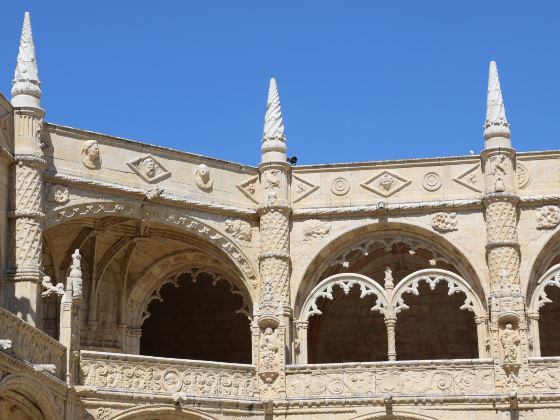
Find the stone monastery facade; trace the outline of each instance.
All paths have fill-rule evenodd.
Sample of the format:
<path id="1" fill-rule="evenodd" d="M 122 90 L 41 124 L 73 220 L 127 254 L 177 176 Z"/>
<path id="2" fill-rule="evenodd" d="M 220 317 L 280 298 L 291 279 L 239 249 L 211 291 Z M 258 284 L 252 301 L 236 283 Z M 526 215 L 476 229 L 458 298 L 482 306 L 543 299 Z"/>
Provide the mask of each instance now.
<path id="1" fill-rule="evenodd" d="M 487 110 L 481 155 L 412 160 L 300 166 L 288 164 L 280 100 L 275 80 L 271 80 L 265 116 L 261 164 L 252 167 L 45 122 L 29 14 L 25 16 L 10 102 L 0 96 L 0 419 L 129 419 L 559 419 L 560 409 L 560 151 L 518 153 L 512 145 L 496 65 L 490 64 Z"/>

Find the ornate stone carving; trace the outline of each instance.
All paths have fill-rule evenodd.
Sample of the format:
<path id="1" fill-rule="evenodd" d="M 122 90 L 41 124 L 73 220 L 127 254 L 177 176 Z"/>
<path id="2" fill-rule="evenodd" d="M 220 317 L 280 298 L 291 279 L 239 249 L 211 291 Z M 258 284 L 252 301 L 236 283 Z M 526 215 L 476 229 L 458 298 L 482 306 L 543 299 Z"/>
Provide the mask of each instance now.
<path id="1" fill-rule="evenodd" d="M 349 192 L 350 188 L 350 185 L 347 179 L 343 177 L 337 177 L 332 181 L 331 188 L 332 193 L 336 195 L 341 196 L 345 195 Z"/>
<path id="2" fill-rule="evenodd" d="M 110 359 L 83 351 L 80 359 L 81 377 L 81 384 L 90 387 L 104 389 L 117 389 L 136 392 L 147 392 L 155 394 L 174 394 L 205 397 L 212 396 L 217 396 L 229 398 L 236 397 L 241 398 L 254 396 L 254 370 L 252 366 L 241 367 L 237 365 L 225 366 L 221 363 L 203 362 L 205 361 L 173 363 L 162 360 L 157 363 L 139 356 L 128 355 L 124 356 L 112 355 Z"/>
<path id="3" fill-rule="evenodd" d="M 323 238 L 329 233 L 331 228 L 329 223 L 325 222 L 316 219 L 312 219 L 304 222 L 302 227 L 303 237 L 303 241 L 311 241 L 315 239 Z"/>
<path id="4" fill-rule="evenodd" d="M 76 249 L 72 255 L 72 263 L 70 268 L 70 272 L 69 276 L 68 281 L 70 281 L 72 294 L 72 298 L 80 300 L 82 296 L 82 282 L 81 259 L 79 249 Z"/>
<path id="5" fill-rule="evenodd" d="M 319 189 L 319 186 L 315 185 L 309 181 L 296 174 L 292 174 L 292 184 L 295 194 L 293 201 L 295 203 L 303 199 Z"/>
<path id="6" fill-rule="evenodd" d="M 42 255 L 42 229 L 40 223 L 32 218 L 21 217 L 16 219 L 15 226 L 15 236 L 17 247 L 15 251 L 15 261 L 17 269 L 36 268 L 41 267 Z"/>
<path id="7" fill-rule="evenodd" d="M 98 142 L 95 140 L 89 140 L 84 143 L 81 152 L 81 160 L 84 166 L 89 169 L 101 169 L 102 160 L 100 148 Z"/>
<path id="8" fill-rule="evenodd" d="M 56 286 L 52 284 L 52 281 L 50 277 L 45 275 L 44 277 L 43 275 L 42 285 L 45 290 L 42 294 L 43 297 L 48 297 L 52 295 L 57 295 L 61 296 L 64 295 L 64 285 L 61 283 L 56 284 Z"/>
<path id="9" fill-rule="evenodd" d="M 13 97 L 20 95 L 29 95 L 37 98 L 41 98 L 41 92 L 40 83 L 38 77 L 38 71 L 35 50 L 29 13 L 27 11 L 25 14 L 22 30 L 16 68 L 11 93 Z M 19 103 L 15 106 L 21 106 Z"/>
<path id="10" fill-rule="evenodd" d="M 517 162 L 516 168 L 517 178 L 517 185 L 519 189 L 524 189 L 527 187 L 531 180 L 530 173 L 526 165 L 522 164 L 524 163 Z"/>
<path id="11" fill-rule="evenodd" d="M 518 349 L 520 342 L 520 335 L 518 330 L 513 328 L 513 324 L 509 323 L 500 331 L 500 343 L 502 347 L 503 357 L 502 364 L 507 365 L 519 365 L 519 360 Z"/>
<path id="12" fill-rule="evenodd" d="M 441 178 L 439 174 L 435 172 L 429 172 L 424 176 L 422 184 L 425 190 L 429 191 L 431 192 L 436 191 L 441 187 L 442 183 Z"/>
<path id="13" fill-rule="evenodd" d="M 50 185 L 48 188 L 47 197 L 47 201 L 59 204 L 64 204 L 68 202 L 70 197 L 69 196 L 69 191 L 67 187 L 62 185 Z"/>
<path id="14" fill-rule="evenodd" d="M 279 365 L 278 354 L 279 356 L 279 341 L 275 331 L 271 326 L 267 326 L 260 338 L 260 350 L 259 354 L 261 359 L 259 369 L 259 374 L 265 382 L 270 383 L 274 381 L 278 375 Z"/>
<path id="15" fill-rule="evenodd" d="M 200 164 L 195 168 L 194 175 L 195 181 L 199 189 L 207 192 L 212 190 L 213 186 L 213 179 L 212 181 L 210 170 L 208 166 L 204 164 Z"/>
<path id="16" fill-rule="evenodd" d="M 146 154 L 126 163 L 133 171 L 135 173 L 146 182 L 151 183 L 158 182 L 171 176 L 171 173 L 157 160 L 150 154 Z"/>
<path id="17" fill-rule="evenodd" d="M 431 222 L 432 228 L 438 231 L 443 232 L 449 232 L 458 230 L 458 223 L 457 216 L 455 212 L 445 213 L 447 212 L 436 212 L 431 217 Z"/>
<path id="18" fill-rule="evenodd" d="M 237 219 L 237 220 L 228 219 L 225 223 L 225 229 L 226 233 L 228 233 L 233 237 L 240 240 L 247 241 L 251 241 L 252 233 L 251 226 L 247 221 Z"/>
<path id="19" fill-rule="evenodd" d="M 408 186 L 412 182 L 390 171 L 383 171 L 360 185 L 364 188 L 384 197 L 389 197 Z"/>
<path id="20" fill-rule="evenodd" d="M 269 205 L 274 204 L 278 198 L 278 191 L 280 187 L 280 172 L 278 169 L 274 169 L 265 172 L 265 190 L 266 192 L 265 203 Z"/>
<path id="21" fill-rule="evenodd" d="M 560 223 L 560 207 L 552 205 L 548 205 L 536 209 L 536 217 L 537 229 L 553 229 L 557 227 Z"/>
<path id="22" fill-rule="evenodd" d="M 163 194 L 165 190 L 161 187 L 159 186 L 155 186 L 145 191 L 144 195 L 147 200 L 151 201 L 159 197 Z"/>
<path id="23" fill-rule="evenodd" d="M 505 191 L 505 178 L 507 174 L 509 166 L 509 159 L 505 154 L 500 154 L 496 156 L 492 156 L 489 161 L 491 166 L 490 174 L 494 180 L 494 192 L 501 192 Z"/>
<path id="24" fill-rule="evenodd" d="M 32 164 L 27 164 L 20 160 L 15 167 L 16 184 L 15 193 L 15 204 L 14 209 L 20 211 L 31 211 L 35 213 L 34 215 L 41 216 L 37 213 L 42 211 L 43 187 L 41 176 L 41 172 Z"/>
<path id="25" fill-rule="evenodd" d="M 258 192 L 258 186 L 259 176 L 257 175 L 250 178 L 242 183 L 237 185 L 237 187 L 248 199 L 257 204 L 259 203 Z"/>
<path id="26" fill-rule="evenodd" d="M 477 164 L 465 171 L 452 180 L 455 182 L 472 190 L 476 192 L 482 192 L 482 187 L 480 182 L 482 174 L 480 168 L 480 164 Z"/>

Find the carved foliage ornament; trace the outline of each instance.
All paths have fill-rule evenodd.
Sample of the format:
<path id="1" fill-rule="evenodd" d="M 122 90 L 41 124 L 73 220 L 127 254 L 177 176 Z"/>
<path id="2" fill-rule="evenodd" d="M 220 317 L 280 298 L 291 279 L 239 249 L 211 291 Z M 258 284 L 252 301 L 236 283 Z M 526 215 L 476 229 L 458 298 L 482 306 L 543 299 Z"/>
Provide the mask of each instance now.
<path id="1" fill-rule="evenodd" d="M 127 164 L 133 171 L 135 173 L 145 181 L 149 183 L 157 182 L 169 177 L 171 174 L 165 167 L 150 154 L 146 154 L 127 163 Z"/>
<path id="2" fill-rule="evenodd" d="M 89 140 L 84 143 L 81 152 L 81 160 L 84 166 L 89 169 L 100 169 L 102 161 L 101 154 L 98 142 L 95 140 Z"/>
<path id="3" fill-rule="evenodd" d="M 445 213 L 447 212 L 436 212 L 431 217 L 431 224 L 434 229 L 441 232 L 449 232 L 458 230 L 458 223 L 457 216 L 455 212 Z"/>
<path id="4" fill-rule="evenodd" d="M 553 229 L 560 224 L 560 207 L 551 205 L 541 207 L 536 210 L 536 215 L 537 229 Z"/>
<path id="5" fill-rule="evenodd" d="M 233 237 L 240 240 L 246 241 L 250 241 L 252 236 L 251 226 L 247 221 L 237 219 L 237 220 L 228 219 L 225 223 L 225 229 L 226 233 L 228 233 Z"/>
<path id="6" fill-rule="evenodd" d="M 47 193 L 47 201 L 59 204 L 66 204 L 69 200 L 69 191 L 67 187 L 62 185 L 49 185 Z"/>
<path id="7" fill-rule="evenodd" d="M 303 241 L 311 241 L 315 239 L 323 238 L 329 233 L 331 228 L 329 223 L 321 221 L 316 219 L 311 219 L 313 220 L 308 220 L 303 223 L 303 229 L 302 227 L 303 235 Z"/>

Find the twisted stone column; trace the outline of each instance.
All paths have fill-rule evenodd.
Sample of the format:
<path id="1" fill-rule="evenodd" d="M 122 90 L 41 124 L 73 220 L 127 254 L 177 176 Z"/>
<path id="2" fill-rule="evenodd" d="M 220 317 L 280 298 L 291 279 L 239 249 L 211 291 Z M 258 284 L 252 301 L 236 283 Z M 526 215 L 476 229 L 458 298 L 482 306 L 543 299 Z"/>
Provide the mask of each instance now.
<path id="1" fill-rule="evenodd" d="M 396 361 L 396 348 L 395 329 L 397 318 L 395 317 L 386 317 L 385 322 L 387 330 L 388 344 L 388 361 Z"/>

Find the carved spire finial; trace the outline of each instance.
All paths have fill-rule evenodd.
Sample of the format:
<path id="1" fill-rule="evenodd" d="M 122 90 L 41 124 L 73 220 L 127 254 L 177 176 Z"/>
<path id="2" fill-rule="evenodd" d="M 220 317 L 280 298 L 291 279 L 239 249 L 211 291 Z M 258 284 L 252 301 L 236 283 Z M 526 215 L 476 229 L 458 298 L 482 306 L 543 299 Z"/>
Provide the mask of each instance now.
<path id="1" fill-rule="evenodd" d="M 491 61 L 489 71 L 486 118 L 484 126 L 484 138 L 487 142 L 485 148 L 502 147 L 511 147 L 509 123 L 507 121 L 505 113 L 505 108 L 500 85 L 497 67 L 495 61 Z"/>
<path id="2" fill-rule="evenodd" d="M 40 107 L 41 90 L 38 75 L 38 71 L 29 12 L 25 12 L 15 73 L 11 92 L 12 96 L 12 104 L 15 106 L 29 106 Z"/>
<path id="3" fill-rule="evenodd" d="M 284 126 L 280 101 L 276 80 L 272 77 L 270 83 L 265 116 L 263 137 L 262 142 L 262 147 L 263 161 L 277 161 L 286 162 L 286 147 L 284 133 Z"/>
<path id="4" fill-rule="evenodd" d="M 76 249 L 72 255 L 72 263 L 70 269 L 70 274 L 67 283 L 67 290 L 72 291 L 72 298 L 75 300 L 80 300 L 82 296 L 82 281 L 81 260 L 81 256 L 79 250 L 80 249 Z"/>

